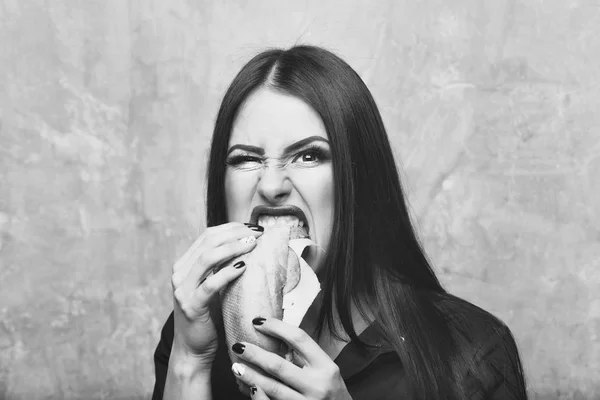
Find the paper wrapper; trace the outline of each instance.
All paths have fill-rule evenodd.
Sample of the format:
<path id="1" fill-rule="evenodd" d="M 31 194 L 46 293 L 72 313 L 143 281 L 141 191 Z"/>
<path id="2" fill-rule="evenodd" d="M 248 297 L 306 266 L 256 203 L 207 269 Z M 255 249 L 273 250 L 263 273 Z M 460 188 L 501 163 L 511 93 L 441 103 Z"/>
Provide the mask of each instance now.
<path id="1" fill-rule="evenodd" d="M 300 269 L 301 273 L 299 282 L 295 288 L 283 296 L 283 321 L 295 326 L 299 326 L 305 314 L 317 296 L 321 289 L 319 280 L 313 270 L 301 256 L 302 253 L 307 246 L 316 244 L 308 239 L 294 239 L 289 242 L 289 247 L 297 255 L 300 265 Z"/>

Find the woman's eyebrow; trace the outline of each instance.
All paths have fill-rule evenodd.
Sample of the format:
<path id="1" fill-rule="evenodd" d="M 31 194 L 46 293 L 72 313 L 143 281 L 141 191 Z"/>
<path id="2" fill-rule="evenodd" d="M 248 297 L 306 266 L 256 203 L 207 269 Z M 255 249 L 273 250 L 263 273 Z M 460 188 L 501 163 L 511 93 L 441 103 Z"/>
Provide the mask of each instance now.
<path id="1" fill-rule="evenodd" d="M 263 148 L 255 146 L 247 145 L 237 144 L 230 147 L 227 154 L 228 155 L 232 152 L 237 149 L 243 150 L 249 152 L 255 153 L 262 156 L 265 154 L 265 150 Z"/>
<path id="2" fill-rule="evenodd" d="M 325 143 L 329 144 L 328 140 L 322 137 L 318 136 L 311 136 L 296 142 L 284 148 L 284 154 L 289 154 L 294 152 L 300 149 L 310 143 L 316 141 L 321 141 Z"/>
<path id="3" fill-rule="evenodd" d="M 294 152 L 300 149 L 310 143 L 316 141 L 321 141 L 325 143 L 329 144 L 328 140 L 322 137 L 318 136 L 311 136 L 298 141 L 284 148 L 284 154 L 289 154 Z M 237 144 L 230 147 L 227 154 L 228 155 L 235 150 L 238 149 L 254 153 L 262 156 L 265 154 L 265 150 L 260 147 L 248 145 Z"/>

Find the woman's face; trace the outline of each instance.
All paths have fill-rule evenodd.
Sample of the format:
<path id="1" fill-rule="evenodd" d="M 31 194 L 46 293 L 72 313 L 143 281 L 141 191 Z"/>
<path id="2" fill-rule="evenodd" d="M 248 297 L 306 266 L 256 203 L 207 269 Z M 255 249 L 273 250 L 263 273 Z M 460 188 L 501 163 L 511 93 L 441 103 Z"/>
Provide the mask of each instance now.
<path id="1" fill-rule="evenodd" d="M 333 214 L 333 174 L 331 150 L 322 120 L 312 108 L 298 98 L 265 88 L 261 88 L 251 95 L 240 110 L 234 123 L 228 149 L 225 183 L 226 206 L 229 221 L 246 222 L 251 220 L 267 227 L 273 223 L 306 224 L 309 236 L 322 250 L 311 246 L 305 256 L 307 262 L 315 271 L 319 270 L 330 240 Z"/>

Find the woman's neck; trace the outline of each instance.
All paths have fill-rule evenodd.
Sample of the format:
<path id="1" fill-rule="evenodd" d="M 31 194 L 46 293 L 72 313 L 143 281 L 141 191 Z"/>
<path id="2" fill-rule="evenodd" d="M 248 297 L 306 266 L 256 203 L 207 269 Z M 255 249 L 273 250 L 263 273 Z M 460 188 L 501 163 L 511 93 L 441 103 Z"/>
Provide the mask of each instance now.
<path id="1" fill-rule="evenodd" d="M 335 330 L 342 338 L 338 338 L 334 335 L 330 325 L 325 320 L 325 324 L 318 338 L 317 335 L 317 325 L 319 312 L 323 306 L 321 294 L 315 300 L 307 312 L 300 325 L 300 327 L 308 333 L 333 360 L 350 340 L 350 338 L 343 326 L 334 303 L 333 311 L 334 310 L 333 320 L 335 325 Z M 360 313 L 357 306 L 352 302 L 350 310 L 353 328 L 357 336 L 361 334 L 370 324 L 374 319 L 374 314 L 370 308 L 366 306 L 367 302 L 362 301 L 363 307 L 367 312 L 367 318 L 364 318 Z"/>

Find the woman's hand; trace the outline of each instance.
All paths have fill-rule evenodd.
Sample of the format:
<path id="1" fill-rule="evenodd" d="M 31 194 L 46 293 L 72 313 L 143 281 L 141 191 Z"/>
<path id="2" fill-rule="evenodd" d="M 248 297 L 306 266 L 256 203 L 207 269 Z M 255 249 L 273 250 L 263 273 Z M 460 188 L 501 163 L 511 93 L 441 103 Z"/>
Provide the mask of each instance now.
<path id="1" fill-rule="evenodd" d="M 243 273 L 246 266 L 239 262 L 226 268 L 218 269 L 225 263 L 235 257 L 251 251 L 256 245 L 255 239 L 262 234 L 262 227 L 233 222 L 207 229 L 193 244 L 183 256 L 173 265 L 172 284 L 174 299 L 174 336 L 172 356 L 194 360 L 195 368 L 210 370 L 217 350 L 217 332 L 209 311 L 209 305 L 211 298 L 224 287 Z"/>
<path id="2" fill-rule="evenodd" d="M 310 399 L 315 400 L 347 400 L 351 399 L 337 365 L 333 361 L 305 331 L 274 318 L 263 320 L 262 324 L 255 324 L 255 329 L 265 334 L 282 339 L 294 350 L 294 357 L 299 358 L 300 367 L 284 359 L 276 354 L 266 351 L 254 345 L 245 342 L 234 345 L 233 349 L 248 365 L 236 363 L 232 365 L 232 370 L 238 379 L 251 388 L 253 399 L 290 400 Z M 261 374 L 250 365 L 256 366 L 276 378 L 276 379 Z"/>

